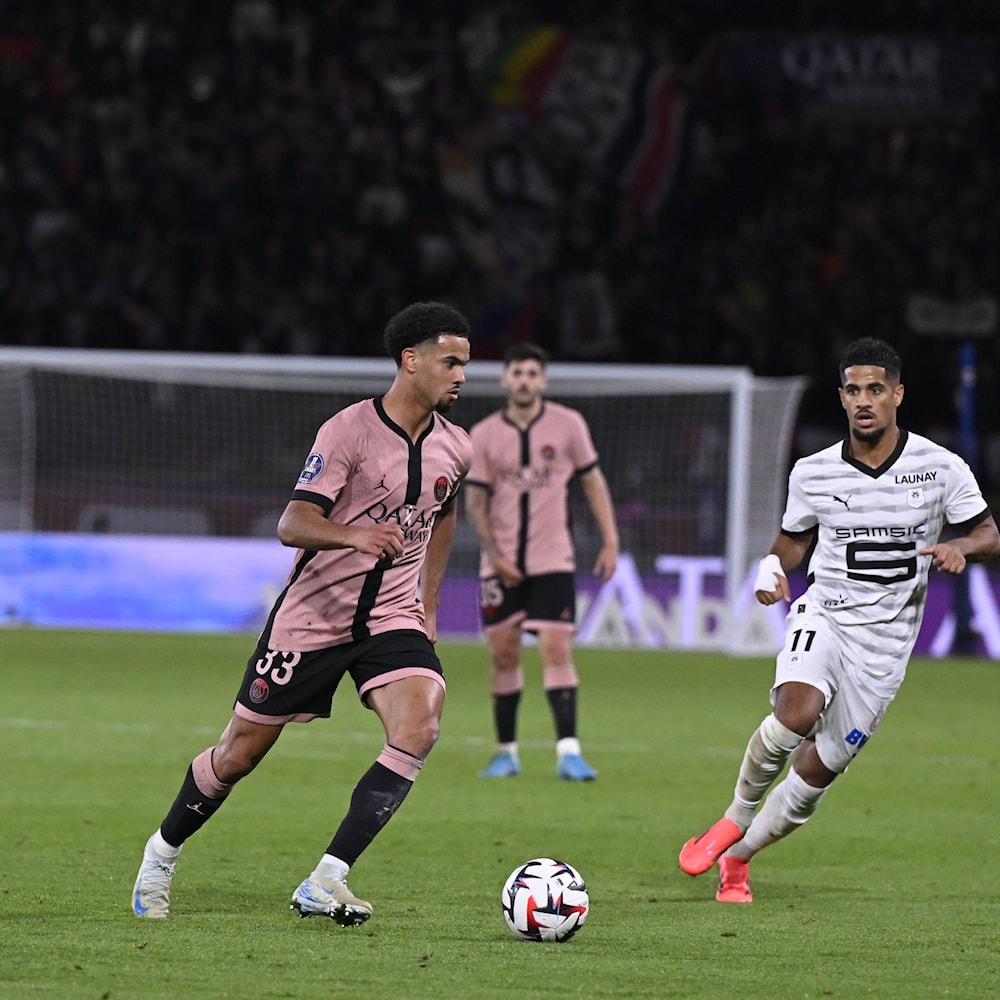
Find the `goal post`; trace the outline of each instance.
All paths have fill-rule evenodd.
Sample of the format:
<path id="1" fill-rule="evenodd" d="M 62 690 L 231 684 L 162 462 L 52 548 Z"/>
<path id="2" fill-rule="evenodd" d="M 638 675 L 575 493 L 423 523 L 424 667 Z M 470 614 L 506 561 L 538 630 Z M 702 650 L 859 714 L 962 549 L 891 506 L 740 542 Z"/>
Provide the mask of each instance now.
<path id="1" fill-rule="evenodd" d="M 390 359 L 252 356 L 158 352 L 0 348 L 0 532 L 271 539 L 317 428 L 332 413 L 351 402 L 386 391 L 396 370 Z M 582 624 L 588 640 L 672 646 L 677 624 L 661 606 L 684 588 L 674 570 L 701 566 L 730 626 L 737 615 L 751 565 L 766 552 L 778 528 L 784 500 L 794 422 L 806 381 L 803 377 L 762 378 L 741 367 L 613 365 L 552 362 L 548 367 L 550 397 L 580 410 L 588 421 L 615 503 L 624 556 L 621 579 L 614 582 L 640 635 L 615 637 L 612 619 Z M 466 385 L 449 418 L 466 428 L 505 402 L 499 382 L 502 362 L 473 360 L 466 370 Z M 581 599 L 593 609 L 601 604 L 590 574 L 600 541 L 581 490 L 574 486 L 569 500 L 578 547 Z M 479 559 L 474 535 L 461 517 L 448 575 L 474 584 Z M 708 644 L 736 651 L 754 651 L 729 626 Z M 628 581 L 634 579 L 651 592 L 636 596 Z"/>

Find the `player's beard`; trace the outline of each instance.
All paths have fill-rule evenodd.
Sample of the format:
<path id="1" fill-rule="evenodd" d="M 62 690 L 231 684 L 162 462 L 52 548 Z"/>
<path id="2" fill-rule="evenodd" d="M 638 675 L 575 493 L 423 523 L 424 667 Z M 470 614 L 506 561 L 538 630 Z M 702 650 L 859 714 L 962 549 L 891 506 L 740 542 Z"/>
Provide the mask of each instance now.
<path id="1" fill-rule="evenodd" d="M 439 401 L 435 407 L 435 412 L 441 415 L 444 415 L 448 413 L 452 407 L 455 401 L 449 398 L 446 398 Z"/>
<path id="2" fill-rule="evenodd" d="M 885 435 L 887 427 L 883 426 L 865 431 L 858 428 L 852 428 L 852 436 L 859 441 L 868 444 L 877 444 Z"/>

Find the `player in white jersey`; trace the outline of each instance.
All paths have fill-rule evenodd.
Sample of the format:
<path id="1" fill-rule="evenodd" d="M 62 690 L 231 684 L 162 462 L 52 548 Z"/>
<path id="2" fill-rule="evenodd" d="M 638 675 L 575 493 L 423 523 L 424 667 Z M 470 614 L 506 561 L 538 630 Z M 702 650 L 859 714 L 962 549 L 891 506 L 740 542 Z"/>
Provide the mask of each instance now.
<path id="1" fill-rule="evenodd" d="M 949 574 L 963 573 L 967 563 L 1000 555 L 1000 532 L 970 469 L 960 457 L 931 441 L 897 426 L 897 410 L 903 398 L 900 357 L 888 344 L 870 337 L 849 343 L 840 357 L 840 398 L 848 420 L 848 437 L 842 442 L 796 462 L 789 479 L 788 499 L 779 534 L 760 566 L 755 585 L 757 600 L 766 606 L 791 598 L 786 574 L 800 564 L 812 546 L 806 592 L 793 601 L 770 695 L 773 709 L 749 739 L 731 803 L 720 820 L 683 846 L 678 863 L 687 874 L 700 875 L 718 862 L 720 878 L 716 898 L 722 902 L 750 902 L 749 861 L 759 851 L 800 827 L 816 809 L 827 788 L 867 743 L 898 690 L 921 623 L 930 567 Z M 767 794 L 790 757 L 787 776 Z M 938 541 L 946 523 L 957 536 Z"/>
<path id="2" fill-rule="evenodd" d="M 325 916 L 346 927 L 368 920 L 373 908 L 347 888 L 346 873 L 402 804 L 438 737 L 445 690 L 442 667 L 435 650 L 437 609 L 455 525 L 457 492 L 471 464 L 472 446 L 468 434 L 442 417 L 459 395 L 469 354 L 469 326 L 463 315 L 445 304 L 417 302 L 398 313 L 386 325 L 384 342 L 398 369 L 386 394 L 347 406 L 320 427 L 294 491 L 278 523 L 278 539 L 297 551 L 294 565 L 247 664 L 230 721 L 216 744 L 196 755 L 166 816 L 147 842 L 131 900 L 137 917 L 167 918 L 174 867 L 183 844 L 219 810 L 235 785 L 260 763 L 288 724 L 330 716 L 333 695 L 345 674 L 349 674 L 361 700 L 382 722 L 387 742 L 354 788 L 347 812 L 311 874 L 294 891 L 290 905 L 303 916 Z"/>

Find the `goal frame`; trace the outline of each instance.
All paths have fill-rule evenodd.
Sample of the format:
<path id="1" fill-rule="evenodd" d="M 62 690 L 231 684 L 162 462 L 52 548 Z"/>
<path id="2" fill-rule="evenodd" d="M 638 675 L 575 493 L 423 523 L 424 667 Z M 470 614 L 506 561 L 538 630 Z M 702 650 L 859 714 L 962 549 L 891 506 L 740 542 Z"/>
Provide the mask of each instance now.
<path id="1" fill-rule="evenodd" d="M 574 401 L 594 396 L 724 393 L 730 398 L 725 523 L 725 601 L 734 622 L 750 564 L 778 529 L 787 478 L 795 417 L 807 382 L 806 377 L 761 378 L 745 367 L 577 363 L 553 361 L 547 367 L 553 397 L 572 406 Z M 264 391 L 280 388 L 322 390 L 337 382 L 340 392 L 346 384 L 359 399 L 386 391 L 396 371 L 390 358 L 357 358 L 212 354 L 94 349 L 0 348 L 0 392 L 17 394 L 20 408 L 21 455 L 5 463 L 9 472 L 15 465 L 23 489 L 19 501 L 23 512 L 16 530 L 31 530 L 33 475 L 31 460 L 38 417 L 34 410 L 27 381 L 29 371 L 39 370 L 185 384 L 228 385 Z M 754 512 L 774 528 L 766 542 L 749 536 L 755 400 L 780 401 L 783 410 L 775 440 L 768 444 L 770 462 L 776 478 L 769 510 Z M 463 396 L 498 397 L 503 364 L 500 360 L 473 360 L 467 368 Z M 724 645 L 735 652 L 739 640 L 732 635 Z"/>

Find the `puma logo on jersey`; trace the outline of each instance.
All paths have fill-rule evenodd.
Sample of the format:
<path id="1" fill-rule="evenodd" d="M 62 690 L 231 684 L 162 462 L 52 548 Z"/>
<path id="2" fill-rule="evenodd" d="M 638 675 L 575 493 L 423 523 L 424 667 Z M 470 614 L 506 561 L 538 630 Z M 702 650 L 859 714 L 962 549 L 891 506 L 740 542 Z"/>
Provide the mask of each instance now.
<path id="1" fill-rule="evenodd" d="M 846 510 L 850 510 L 849 505 L 849 500 L 853 497 L 850 495 L 845 499 L 835 495 L 831 495 L 831 499 L 839 503 L 843 504 Z"/>

